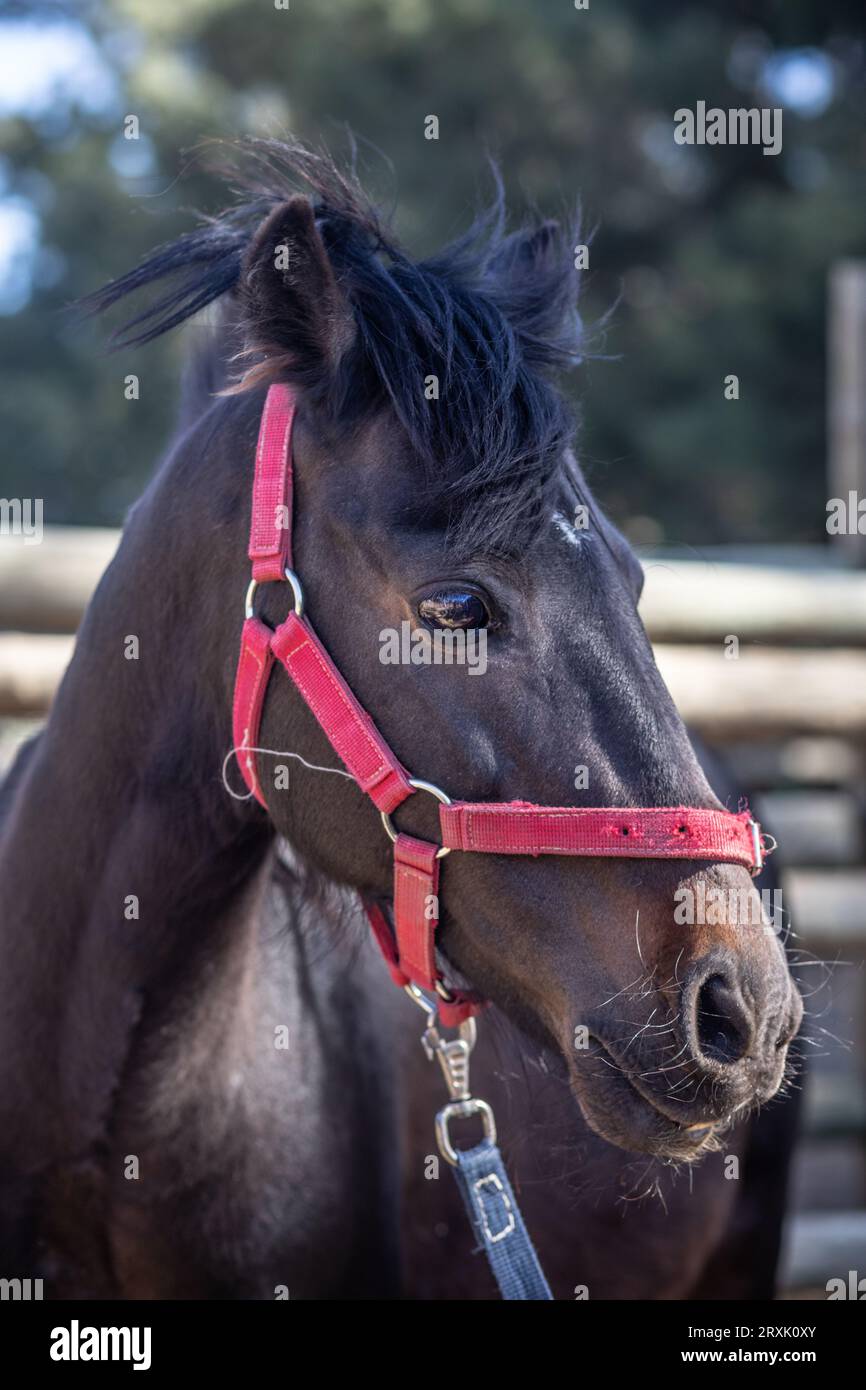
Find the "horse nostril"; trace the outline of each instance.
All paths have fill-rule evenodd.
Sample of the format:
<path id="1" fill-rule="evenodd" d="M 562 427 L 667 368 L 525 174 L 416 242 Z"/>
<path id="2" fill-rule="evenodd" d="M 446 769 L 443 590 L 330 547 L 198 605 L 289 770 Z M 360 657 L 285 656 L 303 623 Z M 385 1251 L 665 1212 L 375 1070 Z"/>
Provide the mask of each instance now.
<path id="1" fill-rule="evenodd" d="M 699 1051 L 708 1059 L 726 1064 L 733 1064 L 739 1061 L 747 1051 L 751 1040 L 752 1028 L 739 994 L 724 975 L 716 973 L 708 977 L 698 991 L 696 1013 L 696 1028 Z"/>

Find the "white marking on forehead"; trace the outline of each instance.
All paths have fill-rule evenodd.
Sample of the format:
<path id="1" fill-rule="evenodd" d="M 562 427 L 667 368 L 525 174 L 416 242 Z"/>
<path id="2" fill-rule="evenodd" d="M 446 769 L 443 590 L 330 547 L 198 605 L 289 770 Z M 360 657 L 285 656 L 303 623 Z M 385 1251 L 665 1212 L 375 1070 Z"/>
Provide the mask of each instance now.
<path id="1" fill-rule="evenodd" d="M 580 548 L 587 533 L 583 530 L 578 530 L 566 517 L 563 513 L 558 511 L 553 514 L 552 520 L 554 526 L 569 544 L 575 547 Z"/>

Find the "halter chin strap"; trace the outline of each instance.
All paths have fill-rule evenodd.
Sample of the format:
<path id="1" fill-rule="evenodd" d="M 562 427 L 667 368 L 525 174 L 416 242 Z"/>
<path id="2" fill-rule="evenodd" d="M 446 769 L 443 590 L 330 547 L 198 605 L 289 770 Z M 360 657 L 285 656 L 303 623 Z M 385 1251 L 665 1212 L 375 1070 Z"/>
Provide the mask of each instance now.
<path id="1" fill-rule="evenodd" d="M 252 565 L 234 694 L 233 737 L 241 772 L 251 793 L 265 806 L 254 755 L 270 673 L 276 660 L 285 668 L 343 764 L 379 810 L 394 847 L 393 931 L 383 907 L 369 900 L 363 905 L 394 982 L 437 991 L 443 1024 L 456 1025 L 483 1007 L 483 1000 L 474 993 L 447 989 L 436 963 L 440 859 L 452 851 L 506 854 L 698 859 L 739 864 L 758 874 L 769 851 L 759 826 L 746 810 L 737 813 L 695 808 L 622 808 L 546 807 L 524 802 L 453 802 L 436 786 L 411 777 L 353 694 L 304 615 L 301 583 L 291 566 L 293 393 L 287 385 L 272 385 L 268 391 L 257 445 L 249 554 Z M 440 845 L 395 831 L 391 814 L 416 791 L 427 791 L 439 799 Z M 255 592 L 260 583 L 288 581 L 294 597 L 294 611 L 273 631 L 254 615 Z"/>

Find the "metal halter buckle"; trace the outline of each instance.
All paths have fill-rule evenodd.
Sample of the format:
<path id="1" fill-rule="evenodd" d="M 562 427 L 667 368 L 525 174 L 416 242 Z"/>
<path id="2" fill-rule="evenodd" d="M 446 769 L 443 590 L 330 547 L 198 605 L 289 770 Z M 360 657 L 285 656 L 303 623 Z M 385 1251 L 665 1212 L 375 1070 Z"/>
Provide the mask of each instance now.
<path id="1" fill-rule="evenodd" d="M 299 618 L 303 617 L 304 599 L 301 583 L 296 573 L 287 566 L 284 571 L 283 578 L 291 586 L 294 598 L 294 614 Z M 248 620 L 254 616 L 254 599 L 256 591 L 259 586 L 259 581 L 252 579 L 247 589 L 245 601 L 245 616 Z"/>
<path id="2" fill-rule="evenodd" d="M 451 805 L 451 799 L 439 788 L 433 784 L 423 780 L 409 778 L 409 784 L 413 789 L 426 792 L 432 795 L 441 803 L 445 805 Z M 397 838 L 397 832 L 393 824 L 390 813 L 382 811 L 381 815 L 382 823 L 391 841 L 395 842 Z M 436 858 L 441 859 L 451 852 L 451 847 L 442 846 L 437 851 Z"/>

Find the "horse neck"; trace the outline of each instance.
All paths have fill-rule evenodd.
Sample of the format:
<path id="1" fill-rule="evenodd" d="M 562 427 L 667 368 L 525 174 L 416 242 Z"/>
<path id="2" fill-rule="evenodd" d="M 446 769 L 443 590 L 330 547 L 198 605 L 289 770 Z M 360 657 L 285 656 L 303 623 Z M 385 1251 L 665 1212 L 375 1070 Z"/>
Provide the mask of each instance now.
<path id="1" fill-rule="evenodd" d="M 244 962 L 255 949 L 255 901 L 268 874 L 272 835 L 263 817 L 227 796 L 219 772 L 231 741 L 231 687 L 245 578 L 245 476 L 223 456 L 216 432 L 205 419 L 136 507 L 118 553 L 94 597 L 45 730 L 28 754 L 7 810 L 0 847 L 0 869 L 7 911 L 0 942 L 0 969 L 9 1005 L 0 1019 L 0 1054 L 18 1095 L 42 1098 L 47 1127 L 74 1127 L 82 1143 L 99 1127 L 141 1014 L 206 963 L 211 977 L 242 979 Z"/>

